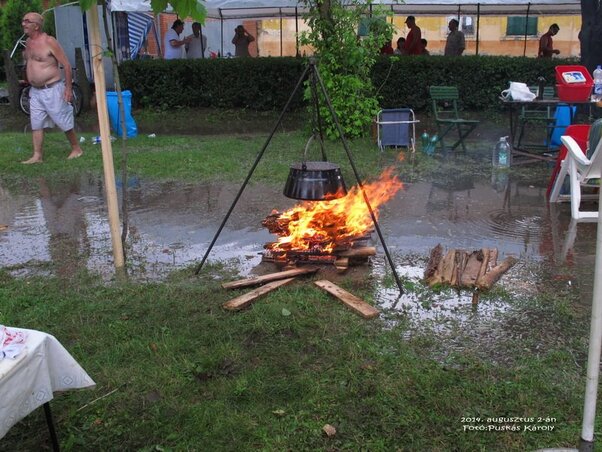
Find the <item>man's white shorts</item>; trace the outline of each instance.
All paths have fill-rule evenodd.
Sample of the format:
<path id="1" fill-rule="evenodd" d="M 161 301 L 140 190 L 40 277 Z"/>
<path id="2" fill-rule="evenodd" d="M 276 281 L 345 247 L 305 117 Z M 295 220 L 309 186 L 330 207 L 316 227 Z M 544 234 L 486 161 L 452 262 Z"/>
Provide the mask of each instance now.
<path id="1" fill-rule="evenodd" d="M 63 131 L 67 131 L 73 129 L 74 125 L 73 108 L 71 104 L 67 103 L 64 99 L 65 84 L 62 82 L 52 85 L 51 87 L 39 89 L 32 86 L 30 92 L 30 118 L 32 130 L 40 130 L 46 128 L 52 128 L 55 124 Z"/>

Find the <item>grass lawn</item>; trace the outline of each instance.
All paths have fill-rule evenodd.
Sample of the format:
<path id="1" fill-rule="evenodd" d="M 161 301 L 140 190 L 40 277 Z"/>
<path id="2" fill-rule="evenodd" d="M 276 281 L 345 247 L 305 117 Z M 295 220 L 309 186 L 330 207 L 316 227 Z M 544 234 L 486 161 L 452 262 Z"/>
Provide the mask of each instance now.
<path id="1" fill-rule="evenodd" d="M 0 269 L 0 324 L 43 330 L 56 336 L 98 384 L 95 389 L 58 395 L 52 405 L 63 450 L 221 451 L 228 450 L 517 451 L 548 447 L 574 447 L 580 437 L 588 330 L 588 313 L 576 308 L 578 289 L 559 280 L 540 287 L 536 295 L 523 294 L 501 284 L 480 298 L 484 307 L 503 302 L 509 307 L 500 317 L 496 335 L 487 333 L 487 323 L 453 324 L 446 335 L 411 322 L 405 312 L 392 309 L 371 321 L 358 317 L 305 279 L 274 292 L 240 313 L 225 312 L 220 305 L 235 295 L 221 288 L 220 282 L 239 278 L 231 267 L 212 264 L 196 277 L 192 268 L 175 272 L 162 282 L 107 282 L 83 270 L 70 280 L 49 276 L 15 277 L 10 269 Z M 140 137 L 127 143 L 129 172 L 150 179 L 243 181 L 266 137 Z M 100 146 L 90 144 L 91 134 L 85 134 L 84 157 L 67 162 L 68 149 L 63 134 L 48 133 L 44 165 L 20 165 L 30 155 L 30 135 L 4 132 L 0 137 L 0 176 L 7 187 L 26 179 L 102 170 Z M 350 143 L 357 165 L 372 178 L 386 165 L 396 165 L 404 181 L 433 176 L 441 169 L 439 161 L 419 155 L 414 162 L 399 162 L 393 153 L 379 153 L 367 139 Z M 307 136 L 299 131 L 276 135 L 252 178 L 267 183 L 282 183 L 292 161 L 299 160 Z M 50 448 L 41 409 L 14 426 L 0 442 L 0 450 L 28 451 Z M 348 277 L 342 279 L 341 286 L 372 304 L 377 287 L 391 283 L 390 279 Z M 330 160 L 340 163 L 349 180 L 353 180 L 341 144 L 327 144 Z M 417 282 L 404 281 L 407 291 L 434 297 L 443 289 L 430 289 Z M 479 170 L 469 157 L 450 164 L 466 170 Z M 113 143 L 117 169 L 121 160 L 121 144 Z M 328 423 L 337 429 L 331 438 L 321 429 Z M 534 262 L 530 278 L 539 278 L 541 270 Z"/>

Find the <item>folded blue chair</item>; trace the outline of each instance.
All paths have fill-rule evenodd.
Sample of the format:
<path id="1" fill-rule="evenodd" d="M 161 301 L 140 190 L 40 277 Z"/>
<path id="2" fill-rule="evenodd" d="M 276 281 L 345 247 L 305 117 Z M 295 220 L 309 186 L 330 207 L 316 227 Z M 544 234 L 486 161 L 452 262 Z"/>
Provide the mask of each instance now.
<path id="1" fill-rule="evenodd" d="M 397 109 L 384 109 L 379 112 L 377 118 L 378 135 L 376 140 L 381 151 L 387 146 L 400 147 L 406 147 L 415 152 L 415 116 L 413 110 L 408 108 L 401 108 Z"/>

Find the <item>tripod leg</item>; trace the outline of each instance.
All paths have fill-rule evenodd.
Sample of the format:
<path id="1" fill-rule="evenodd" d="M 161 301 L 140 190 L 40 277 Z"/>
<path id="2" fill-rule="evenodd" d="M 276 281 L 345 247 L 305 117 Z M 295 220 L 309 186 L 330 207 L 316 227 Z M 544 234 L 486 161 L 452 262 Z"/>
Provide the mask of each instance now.
<path id="1" fill-rule="evenodd" d="M 402 285 L 389 252 L 376 217 L 367 196 L 352 157 L 341 127 L 329 97 L 325 86 L 313 59 L 310 59 L 310 65 L 320 86 L 323 95 L 336 127 L 341 139 L 342 143 L 359 186 L 362 192 L 363 197 L 380 240 L 401 295 L 403 291 Z"/>
<path id="2" fill-rule="evenodd" d="M 280 125 L 285 114 L 295 95 L 302 84 L 309 70 L 310 66 L 308 65 L 300 76 L 294 89 L 265 143 L 257 156 L 255 161 L 242 185 L 239 190 L 233 202 L 218 229 L 200 263 L 196 269 L 195 274 L 198 275 L 214 245 L 242 194 L 261 159 L 265 151 L 277 129 Z"/>

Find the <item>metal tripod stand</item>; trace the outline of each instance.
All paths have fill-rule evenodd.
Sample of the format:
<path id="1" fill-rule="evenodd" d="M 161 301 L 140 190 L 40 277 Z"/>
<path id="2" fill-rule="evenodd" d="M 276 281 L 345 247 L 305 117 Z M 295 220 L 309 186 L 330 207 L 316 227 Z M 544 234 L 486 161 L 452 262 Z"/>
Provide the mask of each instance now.
<path id="1" fill-rule="evenodd" d="M 311 72 L 311 80 L 314 85 L 317 81 L 339 135 L 366 205 L 368 209 L 374 226 L 381 243 L 397 285 L 401 295 L 403 291 L 402 285 L 396 270 L 373 209 L 365 191 L 346 140 L 322 79 L 320 75 L 314 58 L 310 58 L 308 64 L 299 78 L 293 91 L 290 96 L 270 134 L 256 158 L 247 176 L 239 190 L 233 202 L 225 216 L 195 272 L 198 275 L 231 214 L 234 208 L 239 200 L 276 131 L 280 125 L 285 114 L 308 73 Z M 314 93 L 316 92 L 315 85 L 311 87 Z M 316 98 L 317 103 L 317 96 L 311 96 Z"/>

